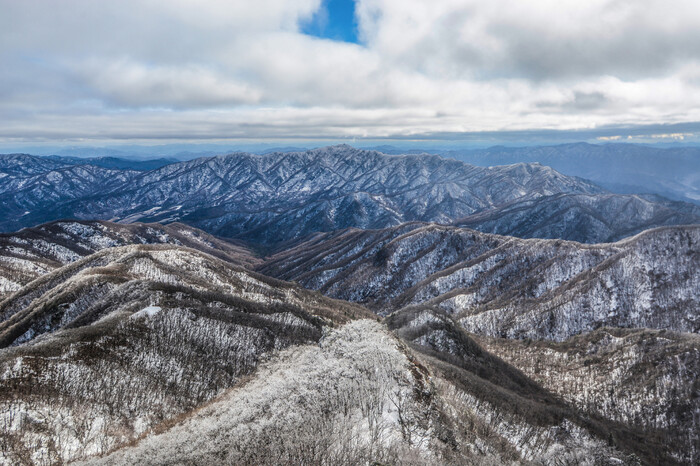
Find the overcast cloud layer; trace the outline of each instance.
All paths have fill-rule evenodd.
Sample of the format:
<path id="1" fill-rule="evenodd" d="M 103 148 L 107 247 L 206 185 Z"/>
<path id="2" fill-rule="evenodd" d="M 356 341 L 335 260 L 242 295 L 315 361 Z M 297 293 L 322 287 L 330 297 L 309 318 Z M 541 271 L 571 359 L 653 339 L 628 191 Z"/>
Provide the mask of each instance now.
<path id="1" fill-rule="evenodd" d="M 96 1 L 92 0 L 0 0 L 0 140 L 147 139 L 408 137 L 428 134 L 543 129 L 587 129 L 613 125 L 669 124 L 700 121 L 700 3 L 696 0 L 383 0 L 358 0 L 356 10 L 361 45 L 310 37 L 301 33 L 299 27 L 321 7 L 320 0 L 161 0 Z"/>

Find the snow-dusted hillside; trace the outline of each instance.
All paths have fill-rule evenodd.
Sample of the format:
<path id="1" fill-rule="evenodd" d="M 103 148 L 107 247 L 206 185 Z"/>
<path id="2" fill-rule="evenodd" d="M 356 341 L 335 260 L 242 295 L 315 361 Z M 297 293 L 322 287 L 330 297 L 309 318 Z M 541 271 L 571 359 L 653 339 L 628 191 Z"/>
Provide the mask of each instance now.
<path id="1" fill-rule="evenodd" d="M 609 194 L 558 194 L 530 200 L 517 201 L 479 212 L 454 222 L 455 225 L 476 229 L 483 232 L 527 238 L 558 238 L 587 243 L 598 243 L 616 241 L 639 233 L 649 228 L 670 225 L 700 224 L 700 206 L 687 203 L 671 201 L 655 195 Z"/>
<path id="2" fill-rule="evenodd" d="M 696 334 L 681 334 L 662 330 L 602 328 L 585 335 L 577 336 L 560 343 L 498 339 L 479 337 L 478 341 L 487 349 L 517 367 L 539 384 L 571 403 L 583 412 L 601 416 L 619 423 L 647 430 L 649 439 L 660 438 L 669 453 L 679 462 L 685 464 L 697 464 L 700 460 L 700 402 L 698 381 L 700 377 L 700 336 Z"/>
<path id="3" fill-rule="evenodd" d="M 358 317 L 373 317 L 369 312 L 355 305 L 331 300 L 288 284 L 254 274 L 200 251 L 173 245 L 143 245 L 107 249 L 51 272 L 23 288 L 0 305 L 0 359 L 0 464 L 54 464 L 105 452 L 136 437 L 164 421 L 183 414 L 218 395 L 250 374 L 265 355 L 292 345 L 317 342 L 327 329 Z"/>
<path id="4" fill-rule="evenodd" d="M 582 428 L 575 415 L 556 418 L 555 409 L 551 409 L 552 418 L 535 423 L 532 418 L 513 410 L 509 411 L 496 403 L 505 401 L 506 393 L 489 398 L 472 387 L 463 385 L 459 375 L 448 373 L 447 365 L 434 368 L 429 361 L 420 361 L 380 324 L 364 320 L 350 323 L 325 335 L 317 345 L 289 348 L 264 365 L 246 385 L 232 390 L 163 433 L 149 436 L 134 446 L 119 450 L 93 464 L 308 464 L 331 465 L 382 464 L 502 464 L 530 462 L 546 464 L 587 459 L 602 464 L 618 464 L 633 457 L 608 445 L 595 427 Z M 524 396 L 522 401 L 545 410 L 549 408 Z"/>
<path id="5" fill-rule="evenodd" d="M 11 292 L 16 291 L 32 280 L 59 267 L 106 248 L 135 244 L 169 244 L 180 245 L 196 249 L 226 260 L 237 265 L 250 266 L 259 262 L 246 248 L 227 241 L 223 241 L 194 228 L 181 224 L 118 224 L 101 221 L 58 221 L 8 234 L 0 234 L 0 299 Z"/>
<path id="6" fill-rule="evenodd" d="M 697 310 L 699 226 L 656 229 L 615 244 L 589 245 L 558 240 L 525 240 L 418 222 L 382 230 L 320 233 L 261 262 L 245 250 L 182 225 L 157 226 L 64 221 L 6 236 L 16 255 L 51 266 L 0 303 L 0 464 L 51 464 L 76 460 L 109 464 L 281 464 L 613 464 L 670 464 L 696 461 L 696 383 L 699 367 L 697 337 L 652 331 L 605 329 L 566 339 L 602 325 L 675 327 L 694 325 Z M 243 268 L 250 267 L 391 313 L 383 324 L 368 310 Z M 464 328 L 484 334 L 566 340 L 562 343 L 473 338 Z M 495 319 L 481 328 L 485 316 Z"/>
<path id="7" fill-rule="evenodd" d="M 700 223 L 700 207 L 658 198 L 615 195 L 585 180 L 564 175 L 537 163 L 489 167 L 479 167 L 429 154 L 393 156 L 341 145 L 300 152 L 263 154 L 236 153 L 170 164 L 150 171 L 121 170 L 28 156 L 0 156 L 0 202 L 6 207 L 0 216 L 0 230 L 10 231 L 59 218 L 71 218 L 155 222 L 180 221 L 220 236 L 268 244 L 301 237 L 319 231 L 330 231 L 348 227 L 382 228 L 416 220 L 448 224 L 457 220 L 483 231 L 504 232 L 518 236 L 556 237 L 587 242 L 616 239 L 650 228 L 667 224 Z M 563 194 L 585 196 L 561 198 Z"/>
<path id="8" fill-rule="evenodd" d="M 15 345 L 29 341 L 44 333 L 49 333 L 62 328 L 71 328 L 91 324 L 108 315 L 129 306 L 152 301 L 150 293 L 177 293 L 180 288 L 201 294 L 201 300 L 216 305 L 216 299 L 225 299 L 220 294 L 234 294 L 248 300 L 269 304 L 288 303 L 298 305 L 303 300 L 290 291 L 290 285 L 254 273 L 198 250 L 166 244 L 162 245 L 135 245 L 106 249 L 46 274 L 31 282 L 0 303 L 0 347 Z M 314 303 L 317 299 L 326 300 L 316 293 L 312 293 Z M 348 309 L 364 309 L 347 303 Z M 303 296 L 310 294 L 299 288 Z"/>
<path id="9" fill-rule="evenodd" d="M 317 289 L 329 296 L 365 304 L 383 314 L 406 306 L 427 305 L 445 309 L 471 332 L 494 336 L 559 340 L 603 326 L 663 328 L 686 332 L 698 332 L 700 328 L 699 300 L 700 278 L 700 226 L 672 227 L 651 230 L 618 243 L 591 245 L 555 240 L 529 240 L 485 234 L 468 229 L 427 224 L 411 224 L 391 229 L 371 231 L 350 230 L 318 236 L 269 258 L 260 269 L 262 273 L 297 282 L 311 289 Z"/>

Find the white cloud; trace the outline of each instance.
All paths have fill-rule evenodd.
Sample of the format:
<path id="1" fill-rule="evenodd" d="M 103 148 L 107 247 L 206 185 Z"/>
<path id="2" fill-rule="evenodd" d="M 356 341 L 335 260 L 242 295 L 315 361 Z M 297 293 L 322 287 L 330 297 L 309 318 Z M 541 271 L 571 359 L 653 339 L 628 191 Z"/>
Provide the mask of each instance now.
<path id="1" fill-rule="evenodd" d="M 260 101 L 261 91 L 244 82 L 225 76 L 208 66 L 190 64 L 181 66 L 148 65 L 127 59 L 115 60 L 106 60 L 98 59 L 76 66 L 86 85 L 95 91 L 106 100 L 119 106 L 136 107 L 156 106 L 181 108 L 196 107 L 216 107 L 243 104 L 254 104 Z"/>
<path id="2" fill-rule="evenodd" d="M 697 60 L 700 56 L 700 3 L 690 0 L 641 0 L 637 1 L 617 0 L 549 0 L 527 1 L 505 0 L 438 0 L 428 3 L 421 0 L 360 0 L 359 7 L 363 36 L 395 64 L 434 73 L 477 79 L 491 79 L 495 77 L 523 77 L 533 79 L 552 79 L 607 74 L 642 75 L 652 72 L 665 72 L 668 67 L 689 59 Z"/>
<path id="3" fill-rule="evenodd" d="M 179 137 L 382 137 L 472 131 L 593 128 L 602 126 L 700 121 L 700 3 L 694 1 L 558 0 L 521 1 L 511 0 L 357 0 L 359 28 L 364 45 L 340 43 L 301 35 L 297 27 L 320 7 L 320 0 L 197 1 L 193 0 L 98 2 L 85 0 L 43 1 L 0 0 L 0 57 L 4 65 L 0 75 L 0 137 L 46 138 Z"/>

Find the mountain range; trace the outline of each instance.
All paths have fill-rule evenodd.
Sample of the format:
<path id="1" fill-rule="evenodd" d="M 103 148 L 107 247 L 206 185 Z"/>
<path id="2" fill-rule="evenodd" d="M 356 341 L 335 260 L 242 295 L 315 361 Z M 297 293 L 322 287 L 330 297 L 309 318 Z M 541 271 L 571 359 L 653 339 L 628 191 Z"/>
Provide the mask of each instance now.
<path id="1" fill-rule="evenodd" d="M 0 240 L 0 464 L 328 464 L 465 464 L 620 465 L 695 464 L 700 461 L 700 212 L 697 205 L 650 194 L 620 194 L 533 162 L 485 168 L 426 154 L 392 156 L 342 145 L 308 151 L 259 155 L 239 153 L 150 167 L 15 154 L 0 157 Z"/>
<path id="2" fill-rule="evenodd" d="M 549 146 L 517 147 L 504 147 L 500 146 L 476 150 L 450 150 L 438 152 L 447 157 L 451 157 L 481 166 L 534 162 L 538 162 L 551 167 L 565 174 L 586 178 L 612 191 L 620 193 L 655 193 L 678 200 L 700 203 L 700 148 L 687 146 L 662 148 L 646 145 L 618 143 L 603 144 L 574 143 Z"/>
<path id="3" fill-rule="evenodd" d="M 484 464 L 594 460 L 600 464 L 675 463 L 698 457 L 692 446 L 695 422 L 676 414 L 681 408 L 696 409 L 689 379 L 698 362 L 690 359 L 699 343 L 687 337 L 650 335 L 659 351 L 654 362 L 673 371 L 675 385 L 646 400 L 639 413 L 655 412 L 667 416 L 653 424 L 626 420 L 627 409 L 594 409 L 575 395 L 592 392 L 608 402 L 608 392 L 593 389 L 582 375 L 559 393 L 522 370 L 532 372 L 521 352 L 510 364 L 489 352 L 507 356 L 510 343 L 466 333 L 460 322 L 439 306 L 400 308 L 381 324 L 368 309 L 262 275 L 250 268 L 265 269 L 263 262 L 251 262 L 246 251 L 197 240 L 186 246 L 160 240 L 158 244 L 142 244 L 143 234 L 156 225 L 120 225 L 101 222 L 61 222 L 18 233 L 26 238 L 41 234 L 44 241 L 70 232 L 103 245 L 118 232 L 138 244 L 112 246 L 74 259 L 39 276 L 1 302 L 0 369 L 3 462 L 41 464 L 86 460 L 91 464 L 104 455 L 103 464 L 154 464 L 227 462 L 236 464 L 309 463 L 355 464 L 369 460 L 405 464 L 446 463 Z M 662 383 L 664 375 L 644 373 L 625 379 L 627 384 Z M 581 367 L 602 371 L 614 360 L 612 356 Z M 632 390 L 619 393 L 613 400 L 628 400 L 639 393 Z M 226 259 L 240 253 L 244 268 Z M 535 346 L 537 358 L 547 348 Z"/>
<path id="4" fill-rule="evenodd" d="M 655 226 L 700 223 L 700 206 L 670 201 L 657 196 L 615 195 L 585 180 L 560 174 L 549 167 L 533 163 L 484 168 L 430 155 L 391 156 L 341 145 L 301 152 L 256 154 L 237 153 L 171 164 L 148 171 L 108 168 L 92 165 L 76 165 L 74 161 L 18 155 L 0 156 L 0 201 L 6 207 L 0 217 L 0 229 L 10 231 L 62 218 L 99 219 L 123 222 L 182 222 L 216 235 L 266 245 L 303 237 L 318 231 L 331 231 L 349 227 L 384 228 L 415 220 L 448 224 L 456 221 L 482 231 L 529 237 L 561 238 L 586 242 L 613 241 Z"/>
<path id="5" fill-rule="evenodd" d="M 669 227 L 650 230 L 617 243 L 589 245 L 559 240 L 524 239 L 480 233 L 469 229 L 431 224 L 413 223 L 382 230 L 349 230 L 317 235 L 270 257 L 258 268 L 262 273 L 298 283 L 332 297 L 360 303 L 380 314 L 388 314 L 404 307 L 436 307 L 450 314 L 466 329 L 474 333 L 498 337 L 545 339 L 559 341 L 603 326 L 660 328 L 693 333 L 700 331 L 700 319 L 696 311 L 700 305 L 700 253 L 700 226 Z"/>
<path id="6" fill-rule="evenodd" d="M 700 204 L 700 148 L 689 145 L 673 147 L 616 142 L 597 144 L 578 142 L 554 145 L 513 147 L 497 146 L 479 149 L 460 149 L 428 148 L 407 150 L 389 145 L 379 146 L 373 148 L 389 154 L 418 154 L 429 153 L 459 160 L 479 166 L 487 166 L 537 162 L 551 167 L 564 174 L 589 179 L 613 192 L 627 194 L 631 193 L 656 194 L 676 200 Z"/>
<path id="7" fill-rule="evenodd" d="M 323 458 L 332 451 L 340 465 L 365 460 L 351 444 L 347 429 L 361 431 L 372 408 L 387 412 L 376 435 L 388 441 L 363 439 L 373 458 L 402 463 L 413 457 L 425 462 L 536 461 L 552 465 L 563 451 L 575 462 L 590 456 L 600 464 L 681 463 L 697 460 L 698 360 L 698 226 L 659 228 L 614 244 L 588 245 L 560 240 L 522 239 L 481 233 L 464 228 L 416 222 L 381 230 L 350 230 L 318 234 L 267 257 L 180 224 L 167 225 L 61 221 L 6 235 L 0 257 L 24 258 L 23 266 L 35 273 L 0 303 L 0 340 L 6 399 L 4 419 L 9 457 L 37 464 L 102 455 L 143 435 L 144 441 L 106 457 L 107 464 L 169 463 L 169 457 L 208 462 L 217 456 L 240 464 L 272 462 L 266 454 L 286 455 L 289 462 Z M 126 403 L 94 372 L 98 367 L 119 390 L 151 393 Z M 267 340 L 239 346 L 253 329 L 260 329 Z M 281 440 L 289 429 L 300 433 L 293 452 Z M 41 384 L 61 379 L 67 388 L 58 394 Z M 251 388 L 232 389 L 244 374 L 252 374 Z M 346 301 L 353 301 L 388 317 L 380 325 L 369 310 Z M 20 456 L 37 444 L 46 445 L 28 459 Z M 275 353 L 269 365 L 258 367 L 258 358 Z M 40 421 L 47 411 L 63 413 L 54 420 Z M 310 447 L 312 440 L 331 443 L 318 451 Z M 405 366 L 415 375 L 407 379 L 395 368 Z M 205 372 L 188 373 L 201 365 L 214 366 Z M 162 368 L 146 377 L 141 375 L 149 366 Z M 422 393 L 398 401 L 396 393 Z M 344 301 L 332 301 L 299 285 Z M 232 437 L 240 448 L 227 450 Z M 354 385 L 337 385 L 348 376 Z M 203 410 L 192 408 L 216 399 Z M 263 455 L 259 442 L 271 446 Z M 264 410 L 275 413 L 265 422 Z"/>

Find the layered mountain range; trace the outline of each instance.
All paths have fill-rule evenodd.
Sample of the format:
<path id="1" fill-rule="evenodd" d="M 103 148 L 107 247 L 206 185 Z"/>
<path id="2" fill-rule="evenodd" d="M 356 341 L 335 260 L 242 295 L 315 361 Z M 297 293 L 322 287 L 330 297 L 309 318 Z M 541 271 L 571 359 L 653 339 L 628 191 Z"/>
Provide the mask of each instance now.
<path id="1" fill-rule="evenodd" d="M 658 144 L 651 145 L 620 143 L 591 144 L 581 142 L 555 145 L 516 147 L 495 146 L 483 149 L 430 149 L 429 152 L 461 160 L 474 165 L 485 166 L 538 162 L 551 167 L 564 174 L 586 178 L 617 193 L 655 193 L 674 199 L 700 203 L 700 148 L 689 145 L 665 146 Z M 403 154 L 405 150 L 390 146 L 383 146 L 376 149 L 392 154 Z M 415 154 L 422 153 L 426 150 L 411 150 Z"/>
<path id="2" fill-rule="evenodd" d="M 523 239 L 481 233 L 464 228 L 431 224 L 410 223 L 384 230 L 349 230 L 318 235 L 270 257 L 259 269 L 263 273 L 299 283 L 333 297 L 361 303 L 381 314 L 412 306 L 440 308 L 449 313 L 467 330 L 480 334 L 503 337 L 559 340 L 603 326 L 667 328 L 683 332 L 700 332 L 700 316 L 696 313 L 700 302 L 700 226 L 658 228 L 616 243 L 593 245 L 557 240 Z"/>
<path id="3" fill-rule="evenodd" d="M 5 229 L 27 228 L 0 235 L 0 464 L 437 464 L 694 464 L 700 461 L 700 293 L 700 229 L 697 206 L 650 195 L 613 194 L 585 180 L 565 176 L 538 163 L 482 168 L 430 155 L 394 156 L 339 146 L 304 152 L 228 155 L 135 170 L 20 155 L 0 156 L 0 225 Z"/>
<path id="4" fill-rule="evenodd" d="M 27 228 L 12 234 L 0 234 L 0 300 L 4 294 L 17 290 L 39 276 L 98 251 L 109 248 L 134 244 L 172 244 L 196 249 L 237 265 L 251 266 L 261 262 L 245 247 L 230 241 L 224 241 L 197 229 L 176 223 L 167 225 L 155 224 L 122 224 L 100 221 L 58 221 L 31 228 Z"/>
<path id="5" fill-rule="evenodd" d="M 105 464 L 155 464 L 190 463 L 273 464 L 285 463 L 338 464 L 379 461 L 401 464 L 489 464 L 596 460 L 599 464 L 675 462 L 675 451 L 663 446 L 664 436 L 643 426 L 631 426 L 596 413 L 581 413 L 574 403 L 560 399 L 515 368 L 486 352 L 450 317 L 407 310 L 398 312 L 384 325 L 366 309 L 257 274 L 199 250 L 175 244 L 140 244 L 102 249 L 41 276 L 1 302 L 0 359 L 2 463 L 50 464 L 84 459 L 91 464 L 101 455 Z"/>
<path id="6" fill-rule="evenodd" d="M 448 224 L 456 221 L 482 231 L 507 233 L 523 237 L 543 236 L 591 242 L 616 240 L 658 225 L 700 223 L 700 206 L 646 196 L 614 195 L 583 179 L 566 176 L 536 163 L 491 167 L 479 167 L 431 155 L 392 156 L 342 145 L 301 152 L 258 154 L 237 153 L 171 164 L 149 171 L 115 169 L 23 155 L 0 156 L 0 201 L 6 207 L 0 217 L 0 229 L 10 231 L 61 218 L 100 219 L 124 222 L 182 222 L 216 235 L 266 244 L 297 238 L 319 231 L 330 231 L 349 227 L 383 228 L 417 220 Z"/>
<path id="7" fill-rule="evenodd" d="M 561 460 L 605 464 L 670 464 L 697 461 L 698 361 L 698 227 L 669 227 L 650 231 L 616 244 L 588 245 L 558 240 L 526 240 L 419 222 L 382 230 L 321 233 L 266 258 L 186 226 L 62 221 L 5 236 L 6 244 L 23 244 L 27 264 L 41 251 L 54 251 L 50 264 L 0 303 L 0 359 L 4 398 L 2 416 L 5 463 L 45 464 L 102 456 L 123 445 L 104 461 L 111 464 L 229 461 L 238 464 L 271 464 L 276 461 L 353 463 L 372 460 L 402 464 L 538 462 L 552 465 Z M 366 308 L 303 290 L 299 285 L 368 306 L 379 314 L 390 314 L 381 325 Z M 70 255 L 58 248 L 64 241 L 75 244 Z M 259 273 L 295 280 L 295 285 Z M 140 394 L 124 400 L 122 392 Z"/>

